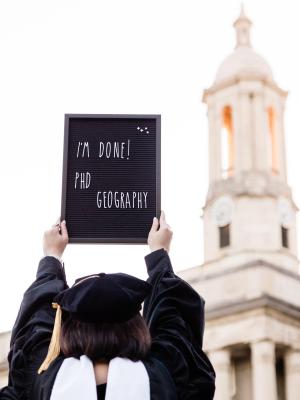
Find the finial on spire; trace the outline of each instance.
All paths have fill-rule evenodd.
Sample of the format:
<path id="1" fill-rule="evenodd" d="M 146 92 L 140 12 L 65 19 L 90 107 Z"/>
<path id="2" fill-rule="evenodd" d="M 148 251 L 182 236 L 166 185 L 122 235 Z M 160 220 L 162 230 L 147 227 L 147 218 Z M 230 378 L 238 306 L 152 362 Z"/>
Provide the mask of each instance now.
<path id="1" fill-rule="evenodd" d="M 245 3 L 241 2 L 241 6 L 240 17 L 238 18 L 246 18 L 244 6 L 244 4 Z"/>
<path id="2" fill-rule="evenodd" d="M 240 15 L 233 25 L 236 30 L 236 48 L 239 47 L 251 47 L 250 38 L 250 28 L 252 24 L 251 20 L 246 16 L 243 3 L 241 3 L 241 8 Z"/>

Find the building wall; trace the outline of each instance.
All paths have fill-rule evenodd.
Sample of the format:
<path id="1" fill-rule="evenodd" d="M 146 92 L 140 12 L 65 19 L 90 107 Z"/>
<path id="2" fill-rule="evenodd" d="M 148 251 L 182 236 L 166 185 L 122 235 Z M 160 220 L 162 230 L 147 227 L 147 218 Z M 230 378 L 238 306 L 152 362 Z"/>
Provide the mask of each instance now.
<path id="1" fill-rule="evenodd" d="M 252 386 L 251 384 L 252 380 L 251 365 L 249 356 L 244 358 L 238 358 L 233 360 L 234 372 L 234 394 L 232 398 L 234 400 L 252 400 Z"/>
<path id="2" fill-rule="evenodd" d="M 7 385 L 8 372 L 8 368 L 7 357 L 9 349 L 10 333 L 11 332 L 3 332 L 5 333 L 0 333 L 0 388 Z"/>
<path id="3" fill-rule="evenodd" d="M 8 372 L 6 368 L 4 371 L 0 371 L 0 388 L 1 388 L 7 385 L 8 377 Z"/>

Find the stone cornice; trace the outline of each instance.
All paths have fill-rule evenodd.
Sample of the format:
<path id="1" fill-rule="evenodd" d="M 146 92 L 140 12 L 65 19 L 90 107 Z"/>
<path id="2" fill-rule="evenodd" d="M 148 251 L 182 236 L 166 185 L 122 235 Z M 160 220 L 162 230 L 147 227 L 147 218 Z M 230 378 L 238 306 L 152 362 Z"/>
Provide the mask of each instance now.
<path id="1" fill-rule="evenodd" d="M 243 313 L 249 311 L 260 308 L 271 309 L 283 314 L 285 316 L 291 317 L 292 319 L 296 319 L 299 323 L 300 319 L 300 308 L 282 300 L 266 294 L 261 297 L 249 300 L 241 299 L 237 301 L 225 303 L 206 309 L 206 320 L 210 321 L 228 316 L 232 316 L 235 314 Z"/>
<path id="2" fill-rule="evenodd" d="M 225 194 L 233 196 L 241 196 L 245 195 L 255 197 L 260 197 L 267 196 L 275 198 L 282 196 L 288 197 L 290 199 L 295 210 L 298 211 L 298 209 L 294 201 L 293 201 L 291 188 L 284 182 L 280 180 L 277 176 L 272 176 L 268 171 L 247 171 L 241 172 L 236 176 L 225 179 L 221 179 L 217 181 L 211 182 L 208 191 L 206 198 L 206 203 L 203 209 L 213 202 L 215 198 Z"/>
<path id="3" fill-rule="evenodd" d="M 219 91 L 238 84 L 244 81 L 257 81 L 270 88 L 277 92 L 280 95 L 287 98 L 288 92 L 280 88 L 275 82 L 270 80 L 265 77 L 258 75 L 257 76 L 253 75 L 242 74 L 234 77 L 223 82 L 217 84 L 213 84 L 210 88 L 204 90 L 202 100 L 206 104 L 208 96 L 212 95 Z"/>
<path id="4" fill-rule="evenodd" d="M 280 273 L 286 276 L 288 276 L 299 281 L 300 283 L 300 274 L 295 273 L 279 266 L 261 259 L 256 260 L 252 261 L 229 268 L 224 269 L 214 273 L 209 273 L 211 274 L 203 276 L 202 277 L 200 273 L 197 277 L 188 279 L 189 284 L 193 285 L 199 282 L 218 278 L 223 277 L 227 275 L 234 274 L 240 271 L 244 271 L 247 269 L 253 269 L 253 267 L 265 267 L 272 270 Z M 202 265 L 198 267 L 194 267 L 187 270 L 183 270 L 176 273 L 180 276 L 180 272 L 183 276 L 185 271 L 189 271 L 193 270 L 201 272 Z"/>

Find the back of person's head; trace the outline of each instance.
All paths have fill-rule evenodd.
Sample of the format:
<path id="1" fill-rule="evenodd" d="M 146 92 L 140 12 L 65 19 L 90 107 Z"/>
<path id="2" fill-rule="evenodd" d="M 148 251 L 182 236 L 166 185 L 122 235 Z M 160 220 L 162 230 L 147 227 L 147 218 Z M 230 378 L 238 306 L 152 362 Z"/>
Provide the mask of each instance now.
<path id="1" fill-rule="evenodd" d="M 149 330 L 141 314 L 137 314 L 127 321 L 119 323 L 85 322 L 75 319 L 70 316 L 63 316 L 63 320 L 60 338 L 60 344 L 61 350 L 66 357 L 74 357 L 78 358 L 82 355 L 88 356 L 92 361 L 107 362 L 116 357 L 124 357 L 136 361 L 144 359 L 146 357 L 151 345 L 151 338 Z"/>
<path id="2" fill-rule="evenodd" d="M 57 309 L 53 332 L 47 355 L 38 372 L 39 373 L 47 370 L 52 361 L 62 352 L 67 357 L 74 357 L 78 358 L 83 355 L 87 356 L 93 361 L 102 361 L 107 362 L 116 357 L 123 357 L 136 361 L 145 358 L 151 345 L 151 339 L 148 327 L 140 314 L 141 304 L 149 293 L 151 286 L 146 282 L 135 277 L 122 273 L 109 274 L 102 273 L 79 278 L 73 286 L 59 293 L 54 299 L 53 305 Z"/>

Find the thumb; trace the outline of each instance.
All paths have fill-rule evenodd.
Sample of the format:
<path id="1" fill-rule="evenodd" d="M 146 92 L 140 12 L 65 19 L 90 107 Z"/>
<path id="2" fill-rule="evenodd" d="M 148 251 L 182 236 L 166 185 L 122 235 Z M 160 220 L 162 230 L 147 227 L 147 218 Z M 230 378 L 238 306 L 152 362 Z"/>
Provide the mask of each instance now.
<path id="1" fill-rule="evenodd" d="M 157 231 L 159 223 L 157 218 L 155 217 L 154 216 L 152 226 L 150 232 L 152 233 Z"/>
<path id="2" fill-rule="evenodd" d="M 161 226 L 165 226 L 167 225 L 166 220 L 165 213 L 162 209 L 160 219 L 160 224 Z"/>
<path id="3" fill-rule="evenodd" d="M 66 221 L 64 219 L 60 225 L 61 230 L 61 234 L 64 239 L 68 240 L 68 233 L 66 225 Z"/>

